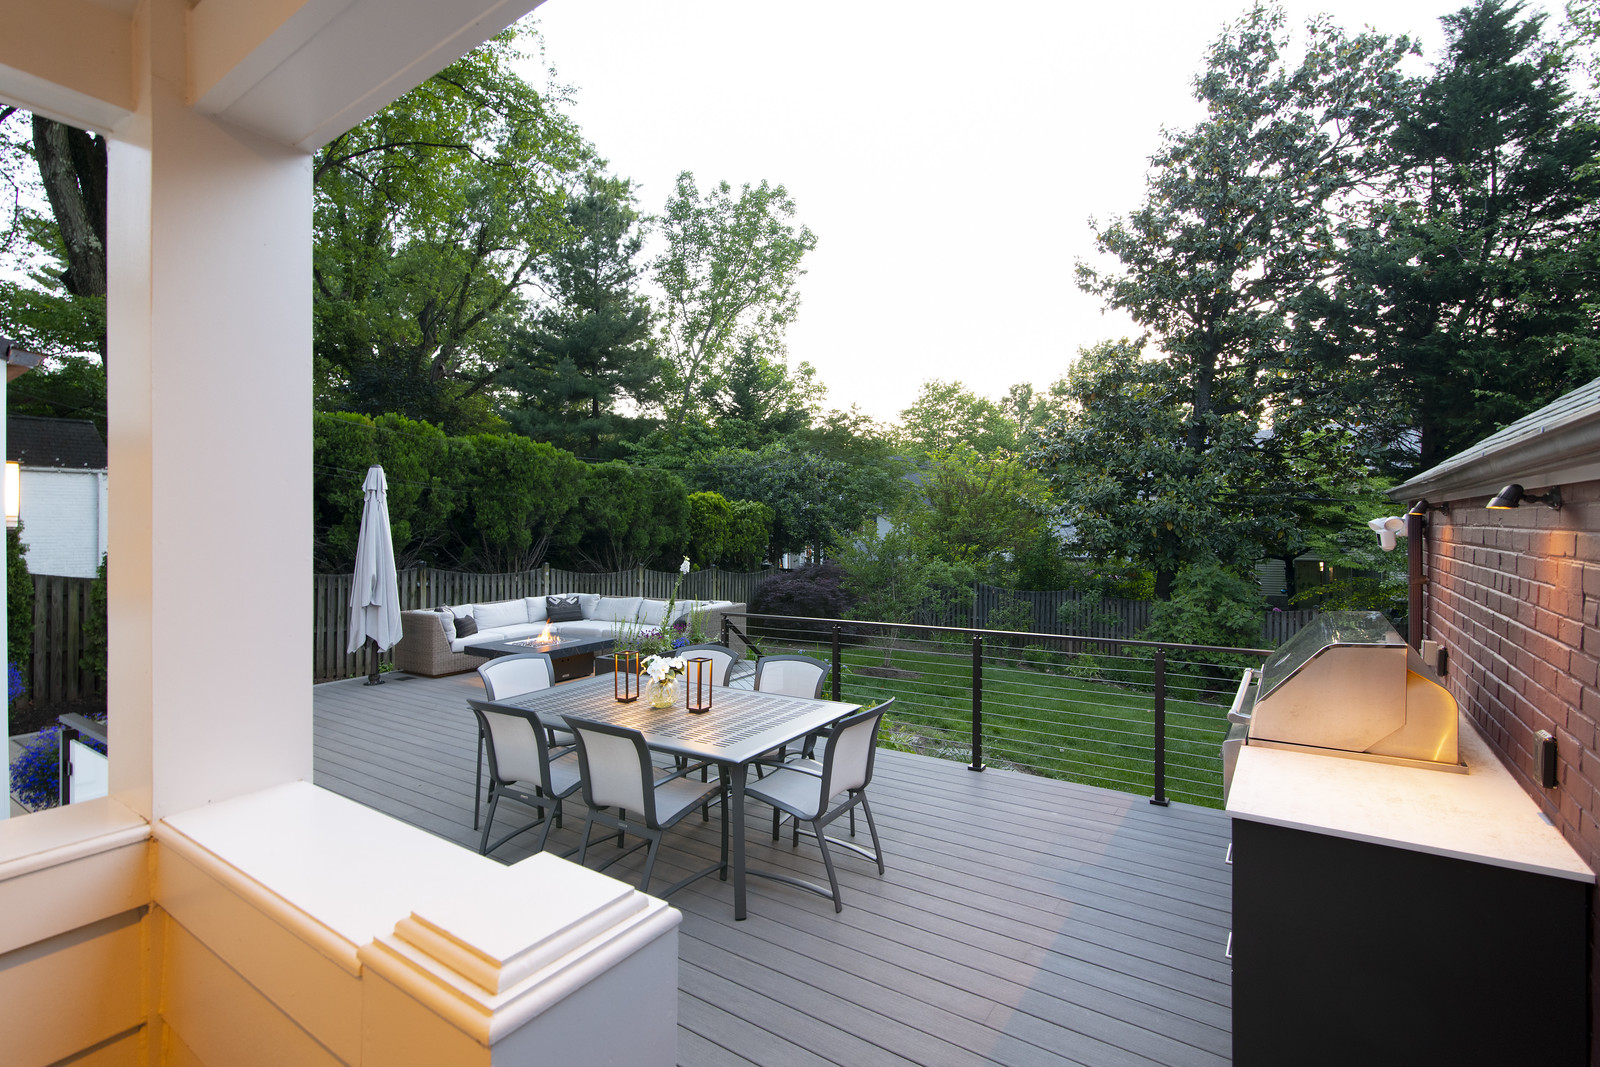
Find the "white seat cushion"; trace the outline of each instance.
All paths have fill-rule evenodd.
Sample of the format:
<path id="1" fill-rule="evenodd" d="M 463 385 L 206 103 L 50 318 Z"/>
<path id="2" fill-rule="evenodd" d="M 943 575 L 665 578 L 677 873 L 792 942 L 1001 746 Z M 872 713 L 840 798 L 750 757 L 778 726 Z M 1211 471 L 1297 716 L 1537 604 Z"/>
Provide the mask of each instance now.
<path id="1" fill-rule="evenodd" d="M 599 594 L 578 593 L 580 608 L 585 619 L 593 619 L 597 617 L 597 607 L 601 598 Z"/>
<path id="2" fill-rule="evenodd" d="M 466 637 L 457 637 L 451 640 L 452 651 L 456 653 L 462 653 L 467 645 L 507 639 L 503 631 L 495 629 L 482 630 Z"/>
<path id="3" fill-rule="evenodd" d="M 547 604 L 546 597 L 529 597 L 524 599 L 527 621 L 534 623 L 543 623 L 547 617 Z"/>
<path id="4" fill-rule="evenodd" d="M 499 628 L 507 625 L 527 623 L 529 621 L 525 600 L 520 598 L 515 600 L 475 605 L 472 613 L 480 630 Z"/>
<path id="5" fill-rule="evenodd" d="M 623 622 L 633 622 L 636 618 L 642 602 L 642 597 L 613 597 L 601 596 L 592 614 L 585 609 L 585 619 L 594 618 L 602 621 Z"/>

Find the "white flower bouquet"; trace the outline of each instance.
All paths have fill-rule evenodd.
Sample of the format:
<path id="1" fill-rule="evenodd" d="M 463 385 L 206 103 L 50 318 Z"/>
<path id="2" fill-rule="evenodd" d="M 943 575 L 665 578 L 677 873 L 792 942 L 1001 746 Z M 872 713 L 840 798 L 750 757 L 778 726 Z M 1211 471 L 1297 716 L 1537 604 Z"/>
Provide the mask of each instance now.
<path id="1" fill-rule="evenodd" d="M 684 673 L 688 662 L 680 656 L 652 655 L 642 660 L 642 669 L 654 681 L 660 683 Z"/>

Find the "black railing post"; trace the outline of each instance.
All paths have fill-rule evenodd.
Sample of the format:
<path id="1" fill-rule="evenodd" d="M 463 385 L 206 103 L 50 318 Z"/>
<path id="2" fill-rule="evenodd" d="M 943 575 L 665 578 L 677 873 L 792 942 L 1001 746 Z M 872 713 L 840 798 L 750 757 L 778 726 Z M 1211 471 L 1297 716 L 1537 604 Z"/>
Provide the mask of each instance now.
<path id="1" fill-rule="evenodd" d="M 70 743 L 80 736 L 79 731 L 69 726 L 61 725 L 58 731 L 58 804 L 62 806 L 71 805 L 71 780 Z"/>
<path id="2" fill-rule="evenodd" d="M 1165 683 L 1166 649 L 1158 647 L 1154 654 L 1154 722 L 1153 727 L 1154 755 L 1154 791 L 1150 804 L 1167 807 L 1169 801 L 1165 794 L 1165 766 L 1166 760 L 1165 743 L 1166 694 Z"/>
<path id="3" fill-rule="evenodd" d="M 985 769 L 982 757 L 982 674 L 983 640 L 982 635 L 977 634 L 973 635 L 972 653 L 972 760 L 968 770 L 981 771 Z"/>
<path id="4" fill-rule="evenodd" d="M 729 643 L 730 635 L 730 621 L 726 614 L 723 614 L 720 619 L 720 643 L 726 647 L 732 648 Z"/>
<path id="5" fill-rule="evenodd" d="M 842 657 L 841 650 L 841 636 L 842 626 L 838 623 L 834 623 L 831 628 L 832 698 L 836 702 L 841 700 Z"/>

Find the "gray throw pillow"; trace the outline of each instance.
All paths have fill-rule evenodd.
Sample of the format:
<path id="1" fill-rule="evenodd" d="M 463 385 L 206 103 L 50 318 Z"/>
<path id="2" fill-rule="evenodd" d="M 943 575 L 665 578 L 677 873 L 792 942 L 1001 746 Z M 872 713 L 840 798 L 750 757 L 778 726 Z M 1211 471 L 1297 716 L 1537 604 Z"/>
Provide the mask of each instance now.
<path id="1" fill-rule="evenodd" d="M 461 638 L 473 635 L 479 631 L 475 618 L 469 614 L 456 619 L 455 624 L 456 637 Z"/>
<path id="2" fill-rule="evenodd" d="M 579 621 L 583 619 L 580 601 L 577 593 L 566 596 L 550 596 L 546 598 L 547 608 L 547 621 L 553 622 Z"/>
<path id="3" fill-rule="evenodd" d="M 434 610 L 440 615 L 441 624 L 448 639 L 452 639 L 456 636 L 455 617 L 448 606 L 440 606 Z"/>

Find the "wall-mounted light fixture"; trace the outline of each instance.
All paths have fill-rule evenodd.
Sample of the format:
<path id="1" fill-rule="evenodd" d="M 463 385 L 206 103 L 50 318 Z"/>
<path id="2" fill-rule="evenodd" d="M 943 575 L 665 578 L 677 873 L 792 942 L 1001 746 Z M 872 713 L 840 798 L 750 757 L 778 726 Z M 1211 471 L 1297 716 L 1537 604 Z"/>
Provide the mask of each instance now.
<path id="1" fill-rule="evenodd" d="M 1450 509 L 1448 503 L 1433 504 L 1424 499 L 1418 499 L 1407 512 L 1407 516 L 1425 516 L 1430 512 L 1438 511 L 1448 514 Z"/>
<path id="2" fill-rule="evenodd" d="M 1559 487 L 1552 487 L 1546 494 L 1538 495 L 1526 493 L 1522 485 L 1514 483 L 1506 486 L 1488 502 L 1487 508 L 1497 510 L 1515 509 L 1523 503 L 1544 503 L 1553 509 L 1558 510 L 1563 506 Z"/>
<path id="3" fill-rule="evenodd" d="M 19 525 L 20 517 L 20 464 L 15 461 L 8 461 L 5 465 L 4 490 L 4 500 L 6 529 L 15 529 Z"/>

